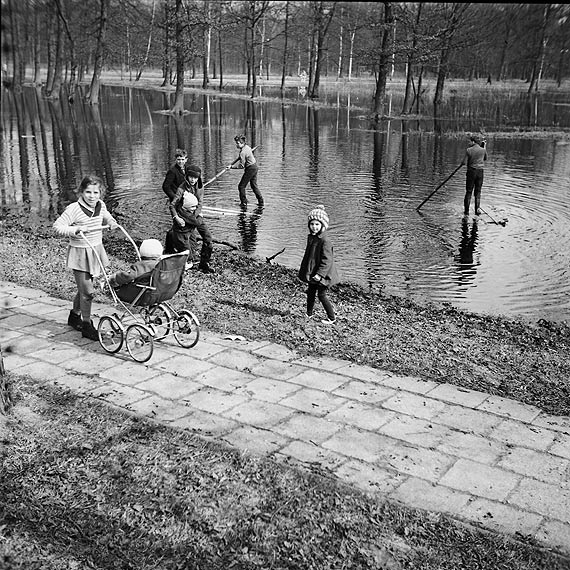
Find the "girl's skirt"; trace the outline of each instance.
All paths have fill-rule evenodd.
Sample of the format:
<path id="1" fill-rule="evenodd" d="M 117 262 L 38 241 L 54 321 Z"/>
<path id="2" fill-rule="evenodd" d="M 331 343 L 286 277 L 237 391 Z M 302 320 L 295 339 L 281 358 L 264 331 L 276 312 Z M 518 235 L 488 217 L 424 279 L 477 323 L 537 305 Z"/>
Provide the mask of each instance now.
<path id="1" fill-rule="evenodd" d="M 104 273 L 104 268 L 110 264 L 105 250 L 102 244 L 91 247 L 84 248 L 68 246 L 67 265 L 69 269 L 82 271 L 90 274 L 95 278 Z"/>

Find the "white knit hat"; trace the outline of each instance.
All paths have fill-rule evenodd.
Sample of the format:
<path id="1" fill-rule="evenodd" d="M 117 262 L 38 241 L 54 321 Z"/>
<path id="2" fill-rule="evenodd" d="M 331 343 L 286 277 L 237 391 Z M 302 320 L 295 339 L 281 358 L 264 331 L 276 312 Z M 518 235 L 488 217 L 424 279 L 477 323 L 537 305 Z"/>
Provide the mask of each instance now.
<path id="1" fill-rule="evenodd" d="M 313 220 L 319 221 L 322 225 L 324 230 L 328 229 L 329 223 L 329 218 L 327 213 L 326 213 L 324 205 L 317 205 L 315 209 L 311 210 L 308 216 L 308 224 Z"/>
<path id="2" fill-rule="evenodd" d="M 183 206 L 184 208 L 189 210 L 198 206 L 198 201 L 196 197 L 193 193 L 189 192 L 185 192 L 184 194 L 183 201 Z"/>
<path id="3" fill-rule="evenodd" d="M 146 258 L 157 258 L 161 256 L 163 252 L 163 247 L 160 241 L 156 239 L 148 239 L 143 241 L 140 247 L 140 253 L 141 257 Z"/>

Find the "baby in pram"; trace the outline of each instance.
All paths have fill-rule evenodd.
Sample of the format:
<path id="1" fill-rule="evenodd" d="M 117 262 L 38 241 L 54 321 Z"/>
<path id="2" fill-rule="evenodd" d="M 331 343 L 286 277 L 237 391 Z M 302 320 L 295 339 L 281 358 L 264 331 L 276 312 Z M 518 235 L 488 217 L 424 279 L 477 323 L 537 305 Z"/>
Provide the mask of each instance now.
<path id="1" fill-rule="evenodd" d="M 151 274 L 163 255 L 163 247 L 160 241 L 156 239 L 147 239 L 142 242 L 139 251 L 141 259 L 135 263 L 131 265 L 129 269 L 125 271 L 119 271 L 111 275 L 109 279 L 109 283 L 115 290 L 120 300 L 131 302 L 136 296 L 140 292 L 140 288 L 134 287 L 131 284 L 135 281 L 140 284 L 149 284 Z"/>

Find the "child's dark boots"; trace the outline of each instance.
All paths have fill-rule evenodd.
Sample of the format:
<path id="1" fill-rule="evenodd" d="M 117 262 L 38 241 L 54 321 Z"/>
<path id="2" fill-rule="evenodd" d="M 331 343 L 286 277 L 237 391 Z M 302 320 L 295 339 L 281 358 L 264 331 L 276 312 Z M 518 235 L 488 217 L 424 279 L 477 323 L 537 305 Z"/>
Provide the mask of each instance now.
<path id="1" fill-rule="evenodd" d="M 81 331 L 82 329 L 82 321 L 81 314 L 77 313 L 72 310 L 71 310 L 69 314 L 67 324 L 76 330 Z"/>
<path id="2" fill-rule="evenodd" d="M 82 337 L 87 338 L 91 340 L 97 341 L 99 340 L 98 331 L 94 326 L 92 321 L 87 322 L 83 322 L 82 329 Z"/>

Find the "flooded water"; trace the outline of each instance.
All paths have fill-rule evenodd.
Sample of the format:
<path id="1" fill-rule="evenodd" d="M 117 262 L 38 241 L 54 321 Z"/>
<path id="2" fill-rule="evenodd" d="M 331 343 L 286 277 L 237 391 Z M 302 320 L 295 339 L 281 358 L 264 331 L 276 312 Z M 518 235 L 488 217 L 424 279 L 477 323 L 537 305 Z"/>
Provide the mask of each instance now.
<path id="1" fill-rule="evenodd" d="M 185 116 L 176 118 L 161 112 L 172 104 L 168 95 L 159 92 L 105 87 L 99 109 L 78 102 L 47 102 L 31 87 L 19 95 L 2 91 L 1 206 L 53 220 L 70 200 L 84 173 L 98 173 L 108 184 L 107 202 L 139 236 L 163 238 L 170 221 L 160 184 L 178 146 L 188 149 L 190 162 L 201 166 L 207 181 L 237 156 L 232 136 L 243 131 L 256 151 L 259 167 L 259 182 L 266 204 L 262 212 L 251 207 L 246 215 L 238 215 L 238 171 L 227 172 L 206 188 L 206 205 L 227 210 L 207 219 L 215 239 L 240 245 L 246 252 L 265 258 L 285 249 L 274 261 L 295 268 L 300 264 L 306 240 L 306 213 L 317 204 L 325 204 L 331 221 L 330 233 L 343 279 L 422 302 L 445 302 L 478 313 L 518 316 L 531 320 L 570 321 L 570 143 L 553 137 L 538 139 L 522 129 L 513 137 L 513 125 L 570 128 L 570 95 L 547 94 L 529 104 L 518 94 L 493 102 L 484 95 L 466 100 L 447 99 L 443 122 L 386 120 L 374 125 L 356 108 L 346 106 L 351 93 L 324 94 L 323 99 L 334 105 L 325 107 L 187 94 Z M 461 163 L 467 142 L 464 131 L 487 129 L 489 154 L 482 197 L 483 216 L 462 221 L 465 168 L 461 169 L 418 211 L 417 206 Z M 364 96 L 352 95 L 351 105 L 363 105 Z M 394 114 L 402 103 L 396 99 L 390 102 Z M 249 188 L 250 205 L 256 202 Z"/>

